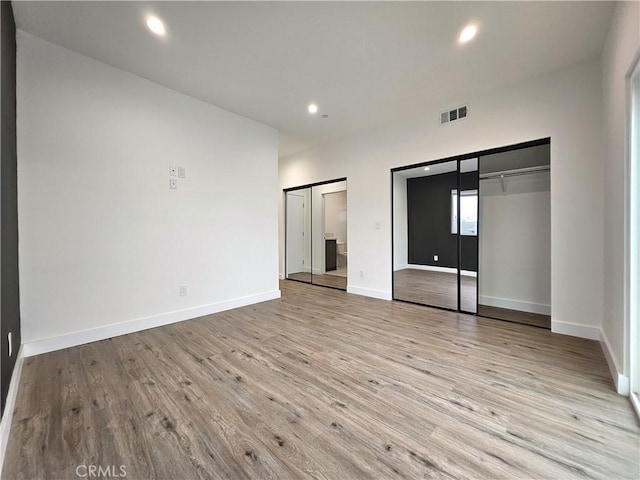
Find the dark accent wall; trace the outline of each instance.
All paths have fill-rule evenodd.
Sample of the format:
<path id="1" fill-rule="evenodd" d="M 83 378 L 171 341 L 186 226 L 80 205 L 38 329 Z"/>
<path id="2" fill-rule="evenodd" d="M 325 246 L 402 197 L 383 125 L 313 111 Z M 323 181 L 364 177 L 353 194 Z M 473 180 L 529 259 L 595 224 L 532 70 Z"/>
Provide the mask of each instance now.
<path id="1" fill-rule="evenodd" d="M 18 231 L 17 186 L 16 111 L 16 34 L 12 8 L 10 1 L 2 1 L 0 18 L 1 24 L 1 79 L 0 83 L 1 105 L 1 129 L 0 148 L 1 152 L 0 173 L 0 198 L 1 202 L 0 215 L 1 230 L 0 247 L 0 305 L 1 335 L 0 339 L 1 371 L 1 409 L 3 414 L 12 373 L 14 369 L 17 355 L 21 343 L 20 326 L 18 268 Z M 9 359 L 7 336 L 12 331 L 13 353 Z"/>
<path id="2" fill-rule="evenodd" d="M 451 207 L 450 198 L 452 189 L 457 189 L 457 172 L 452 172 L 443 174 L 407 179 L 407 208 L 408 230 L 408 264 L 414 264 L 457 268 L 457 235 L 451 234 Z M 439 255 L 439 261 L 432 260 L 434 255 Z"/>
<path id="3" fill-rule="evenodd" d="M 451 233 L 451 190 L 458 188 L 457 179 L 457 171 L 443 174 L 407 179 L 408 258 L 408 263 L 411 264 L 458 268 L 458 235 Z M 478 259 L 478 243 L 477 236 L 461 236 L 461 269 L 477 271 Z M 461 175 L 461 190 L 478 189 L 478 172 L 470 172 Z M 433 255 L 438 255 L 439 259 L 436 263 L 433 259 Z"/>

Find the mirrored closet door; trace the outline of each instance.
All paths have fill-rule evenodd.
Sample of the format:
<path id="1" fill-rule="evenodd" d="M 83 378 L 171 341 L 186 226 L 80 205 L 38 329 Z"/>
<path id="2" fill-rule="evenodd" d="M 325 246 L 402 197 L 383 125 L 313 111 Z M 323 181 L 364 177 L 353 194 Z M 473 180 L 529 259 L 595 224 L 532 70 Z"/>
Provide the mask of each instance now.
<path id="1" fill-rule="evenodd" d="M 331 181 L 285 190 L 286 208 L 285 212 L 286 230 L 285 256 L 287 279 L 305 282 L 328 287 L 346 290 L 347 284 L 348 255 L 347 220 L 347 184 L 345 179 Z"/>
<path id="2" fill-rule="evenodd" d="M 456 200 L 458 187 L 458 161 L 449 161 L 397 171 L 393 173 L 394 270 L 393 275 L 394 299 L 449 309 L 458 309 L 459 284 L 458 277 L 458 225 Z"/>
<path id="3" fill-rule="evenodd" d="M 550 268 L 550 139 L 536 141 L 419 165 L 397 168 L 392 171 L 393 209 L 393 299 L 550 328 Z"/>

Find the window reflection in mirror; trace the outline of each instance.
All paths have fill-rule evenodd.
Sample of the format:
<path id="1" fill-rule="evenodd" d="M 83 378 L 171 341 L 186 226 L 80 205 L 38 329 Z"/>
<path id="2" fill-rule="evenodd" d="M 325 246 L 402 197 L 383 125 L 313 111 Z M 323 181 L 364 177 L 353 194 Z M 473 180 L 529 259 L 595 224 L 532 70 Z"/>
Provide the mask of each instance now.
<path id="1" fill-rule="evenodd" d="M 460 213 L 460 223 L 461 235 L 477 236 L 478 208 L 478 189 L 475 190 L 465 190 L 461 192 Z M 452 190 L 451 195 L 451 208 L 452 228 L 451 233 L 458 234 L 458 194 L 457 190 Z"/>

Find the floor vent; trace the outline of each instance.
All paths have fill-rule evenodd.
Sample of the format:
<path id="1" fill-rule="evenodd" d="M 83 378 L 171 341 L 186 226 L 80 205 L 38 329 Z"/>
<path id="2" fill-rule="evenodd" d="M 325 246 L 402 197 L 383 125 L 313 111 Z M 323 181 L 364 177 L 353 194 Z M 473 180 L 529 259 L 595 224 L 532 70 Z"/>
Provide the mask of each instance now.
<path id="1" fill-rule="evenodd" d="M 468 115 L 468 105 L 463 105 L 450 110 L 445 111 L 440 114 L 440 124 L 442 125 L 454 122 L 466 118 Z"/>

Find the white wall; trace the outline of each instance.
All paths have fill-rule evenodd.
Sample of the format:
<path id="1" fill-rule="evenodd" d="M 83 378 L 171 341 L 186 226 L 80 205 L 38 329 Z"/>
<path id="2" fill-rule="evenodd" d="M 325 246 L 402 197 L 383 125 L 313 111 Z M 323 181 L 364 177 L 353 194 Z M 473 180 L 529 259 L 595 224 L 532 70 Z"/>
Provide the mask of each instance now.
<path id="1" fill-rule="evenodd" d="M 640 53 L 640 2 L 618 2 L 613 16 L 612 23 L 603 52 L 603 58 L 604 134 L 604 147 L 601 173 L 604 179 L 604 273 L 604 314 L 603 331 L 611 358 L 619 374 L 629 375 L 629 353 L 625 340 L 628 336 L 628 324 L 625 320 L 624 309 L 625 242 L 624 233 L 625 183 L 627 107 L 627 77 L 634 62 Z"/>
<path id="2" fill-rule="evenodd" d="M 408 229 L 407 206 L 407 178 L 397 174 L 393 174 L 393 239 L 394 255 L 393 262 L 395 271 L 407 268 L 408 262 Z"/>
<path id="3" fill-rule="evenodd" d="M 280 188 L 345 176 L 349 184 L 349 291 L 384 298 L 391 298 L 391 201 L 390 168 L 453 156 L 545 137 L 551 137 L 552 298 L 552 330 L 595 338 L 599 335 L 603 311 L 603 223 L 603 190 L 601 170 L 602 133 L 601 114 L 601 67 L 599 58 L 593 58 L 559 71 L 540 76 L 512 87 L 470 98 L 455 98 L 434 106 L 424 116 L 395 124 L 330 145 L 280 159 Z M 440 127 L 438 123 L 438 113 L 450 106 L 469 102 L 469 119 Z M 281 216 L 281 239 L 283 235 L 283 221 Z"/>
<path id="4" fill-rule="evenodd" d="M 18 32 L 18 161 L 20 276 L 23 340 L 27 343 L 86 330 L 100 333 L 74 336 L 81 341 L 113 333 L 112 325 L 137 320 L 128 325 L 154 325 L 154 317 L 166 322 L 279 295 L 277 273 L 277 131 L 26 34 Z M 186 166 L 187 179 L 178 179 L 178 190 L 169 190 L 169 165 Z M 188 297 L 179 297 L 180 284 L 188 284 Z M 114 330 L 127 331 L 121 324 Z"/>
<path id="5" fill-rule="evenodd" d="M 479 294 L 479 303 L 494 306 L 538 313 L 549 314 L 551 309 L 551 211 L 548 173 L 506 178 L 507 195 L 502 194 L 499 179 L 484 179 L 480 181 Z"/>

